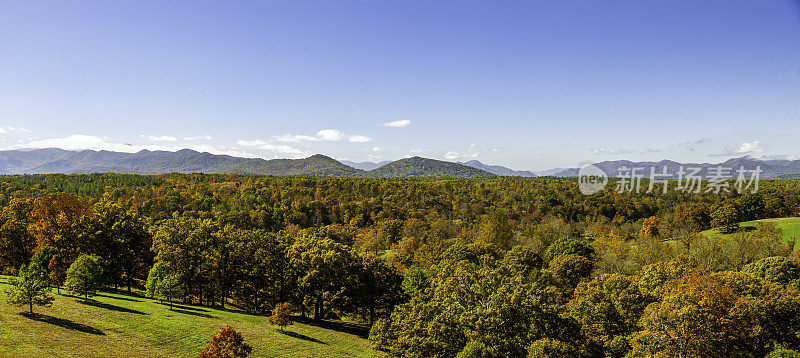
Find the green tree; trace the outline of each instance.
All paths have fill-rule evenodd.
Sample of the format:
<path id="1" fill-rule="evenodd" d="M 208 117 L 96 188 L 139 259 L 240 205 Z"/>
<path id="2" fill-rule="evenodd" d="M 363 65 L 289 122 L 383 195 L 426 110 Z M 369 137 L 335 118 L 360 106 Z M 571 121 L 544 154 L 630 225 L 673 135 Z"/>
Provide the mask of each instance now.
<path id="1" fill-rule="evenodd" d="M 145 285 L 146 289 L 146 293 L 148 297 L 156 298 L 163 302 L 166 300 L 170 305 L 170 309 L 172 309 L 172 305 L 174 300 L 182 295 L 183 291 L 179 280 L 177 276 L 167 264 L 163 262 L 158 262 L 152 266 Z"/>
<path id="2" fill-rule="evenodd" d="M 594 343 L 602 347 L 606 357 L 622 357 L 627 353 L 629 346 L 625 337 L 636 331 L 638 327 L 637 322 L 643 311 L 650 301 L 639 289 L 634 278 L 616 274 L 608 274 L 597 277 L 590 281 L 579 284 L 575 291 L 573 299 L 568 303 L 566 312 L 580 323 L 583 334 Z"/>
<path id="3" fill-rule="evenodd" d="M 405 297 L 402 286 L 403 278 L 394 268 L 388 265 L 380 258 L 373 256 L 360 257 L 360 262 L 356 268 L 357 272 L 354 276 L 355 280 L 346 284 L 345 293 L 349 301 L 355 306 L 356 310 L 362 310 L 362 315 L 367 317 L 370 325 L 373 324 L 378 315 L 388 315 L 394 305 L 403 301 Z"/>
<path id="4" fill-rule="evenodd" d="M 498 210 L 484 216 L 480 222 L 477 233 L 476 242 L 495 245 L 500 248 L 507 250 L 511 248 L 514 244 L 515 234 L 512 226 L 509 220 L 503 212 Z"/>
<path id="5" fill-rule="evenodd" d="M 784 257 L 774 256 L 776 257 L 768 257 L 744 266 L 742 271 L 768 281 L 785 285 L 790 284 L 794 286 L 800 286 L 800 265 Z"/>
<path id="6" fill-rule="evenodd" d="M 199 301 L 203 304 L 203 295 L 208 289 L 212 279 L 213 265 L 209 259 L 212 254 L 212 244 L 218 238 L 220 227 L 210 219 L 203 220 L 175 215 L 174 218 L 166 220 L 159 225 L 153 240 L 153 251 L 157 253 L 156 260 L 165 262 L 174 271 L 183 287 L 183 291 L 185 295 L 197 294 Z"/>
<path id="7" fill-rule="evenodd" d="M 721 233 L 726 234 L 733 233 L 739 229 L 739 212 L 737 206 L 731 201 L 725 201 L 716 207 L 716 209 L 711 213 L 712 225 L 718 227 Z"/>
<path id="8" fill-rule="evenodd" d="M 87 300 L 94 295 L 104 286 L 104 271 L 102 259 L 96 255 L 82 255 L 67 269 L 67 277 L 65 283 L 66 288 L 75 295 L 84 297 Z"/>
<path id="9" fill-rule="evenodd" d="M 47 276 L 48 284 L 51 280 L 50 276 L 51 274 L 49 268 L 50 263 L 56 253 L 56 249 L 50 246 L 46 246 L 41 248 L 36 251 L 31 259 L 31 264 L 36 265 L 42 269 Z"/>
<path id="10" fill-rule="evenodd" d="M 158 282 L 155 288 L 155 296 L 162 300 L 166 300 L 170 305 L 170 309 L 172 309 L 174 300 L 182 295 L 183 291 L 179 281 L 176 275 L 172 274 L 167 276 L 160 280 Z"/>
<path id="11" fill-rule="evenodd" d="M 532 343 L 528 350 L 528 357 L 533 358 L 560 358 L 575 357 L 579 356 L 579 352 L 574 346 L 560 340 L 548 338 L 542 338 Z"/>
<path id="12" fill-rule="evenodd" d="M 765 358 L 800 358 L 800 353 L 796 352 L 798 351 L 784 349 L 780 349 L 769 353 Z"/>
<path id="13" fill-rule="evenodd" d="M 346 246 L 335 242 L 329 238 L 315 236 L 307 234 L 297 239 L 289 249 L 288 255 L 292 267 L 298 274 L 298 285 L 304 299 L 313 305 L 314 319 L 321 319 L 325 314 L 326 304 L 335 301 L 347 282 L 351 281 L 352 268 L 355 262 L 355 258 Z"/>
<path id="14" fill-rule="evenodd" d="M 151 256 L 150 248 L 152 244 L 152 239 L 144 220 L 135 212 L 124 209 L 118 204 L 101 201 L 94 205 L 92 215 L 85 217 L 84 229 L 86 233 L 87 240 L 91 242 L 93 247 L 92 252 L 101 256 L 107 263 L 106 274 L 114 285 L 124 284 L 130 293 L 135 279 L 139 275 L 139 271 L 149 263 Z"/>
<path id="15" fill-rule="evenodd" d="M 545 255 L 548 260 L 551 260 L 561 255 L 576 255 L 581 256 L 593 262 L 596 258 L 595 249 L 590 244 L 580 240 L 565 237 L 557 240 L 546 248 Z"/>
<path id="16" fill-rule="evenodd" d="M 6 290 L 7 299 L 8 303 L 16 305 L 28 305 L 30 313 L 33 313 L 33 305 L 44 306 L 50 306 L 55 298 L 49 295 L 50 290 L 46 273 L 40 266 L 33 264 L 27 266 L 21 266 L 18 277 L 12 277 L 9 281 L 10 286 Z"/>

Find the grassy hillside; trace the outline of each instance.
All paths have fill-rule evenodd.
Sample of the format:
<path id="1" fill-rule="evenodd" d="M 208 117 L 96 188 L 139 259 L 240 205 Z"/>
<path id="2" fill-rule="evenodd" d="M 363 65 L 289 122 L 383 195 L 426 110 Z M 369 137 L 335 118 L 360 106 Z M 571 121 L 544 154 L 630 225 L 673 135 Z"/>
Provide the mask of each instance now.
<path id="1" fill-rule="evenodd" d="M 788 241 L 793 235 L 800 238 L 800 217 L 790 217 L 788 218 L 782 218 L 766 219 L 753 221 L 749 221 L 741 223 L 740 226 L 744 228 L 755 227 L 757 222 L 769 222 L 774 223 L 776 227 L 782 230 L 784 239 Z M 717 228 L 708 230 L 701 232 L 707 236 L 726 236 L 720 233 Z M 797 242 L 795 247 L 800 249 L 800 242 Z"/>
<path id="2" fill-rule="evenodd" d="M 252 357 L 372 357 L 381 355 L 370 348 L 365 327 L 338 322 L 306 323 L 296 322 L 283 333 L 269 325 L 266 317 L 204 307 L 178 306 L 173 310 L 150 299 L 105 293 L 88 303 L 74 297 L 54 294 L 56 300 L 51 308 L 34 307 L 35 315 L 28 315 L 25 308 L 5 304 L 4 283 L 0 285 L 0 356 L 42 357 L 48 356 L 89 357 L 109 356 L 130 357 L 196 357 L 219 327 L 228 324 L 244 335 L 246 342 L 253 347 Z"/>

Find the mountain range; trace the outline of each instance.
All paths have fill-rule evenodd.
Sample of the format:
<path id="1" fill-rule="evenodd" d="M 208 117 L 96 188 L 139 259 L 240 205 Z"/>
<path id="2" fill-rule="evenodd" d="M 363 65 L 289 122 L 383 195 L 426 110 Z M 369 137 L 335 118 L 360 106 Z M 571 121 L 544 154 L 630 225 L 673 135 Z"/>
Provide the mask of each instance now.
<path id="1" fill-rule="evenodd" d="M 373 168 L 363 165 L 359 168 L 344 164 L 332 158 L 319 154 L 301 159 L 275 159 L 243 158 L 224 155 L 217 155 L 185 149 L 173 152 L 167 151 L 143 151 L 132 153 L 87 150 L 77 151 L 49 148 L 50 149 L 0 151 L 0 174 L 10 174 L 87 173 L 108 172 L 138 174 L 156 174 L 173 172 L 190 173 L 237 173 L 274 175 L 278 176 L 293 175 L 348 177 L 426 177 L 430 176 L 483 178 L 496 176 L 494 174 L 462 164 L 418 157 L 407 158 L 391 162 L 376 164 Z"/>
<path id="2" fill-rule="evenodd" d="M 540 176 L 573 177 L 578 175 L 579 168 L 555 168 L 543 171 L 519 171 L 496 165 L 488 165 L 476 160 L 459 163 L 416 157 L 378 163 L 341 161 L 319 154 L 301 159 L 277 159 L 243 158 L 224 155 L 218 155 L 186 149 L 173 152 L 167 151 L 143 151 L 132 153 L 87 150 L 77 151 L 50 148 L 46 149 L 0 151 L 0 174 L 12 174 L 85 173 L 108 172 L 138 174 L 155 174 L 175 172 L 188 173 L 236 173 L 274 175 L 279 176 L 294 175 L 346 177 L 453 177 L 486 178 L 497 176 L 535 177 Z M 698 167 L 706 177 L 708 170 L 715 167 L 732 168 L 735 176 L 735 170 L 741 167 L 750 170 L 761 167 L 761 177 L 800 178 L 800 160 L 763 160 L 747 157 L 729 159 L 721 163 L 680 163 L 668 160 L 656 162 L 634 162 L 625 160 L 607 161 L 594 164 L 609 176 L 617 176 L 626 168 L 642 168 L 637 172 L 648 178 L 652 167 L 659 174 L 665 167 L 674 179 L 679 168 Z"/>

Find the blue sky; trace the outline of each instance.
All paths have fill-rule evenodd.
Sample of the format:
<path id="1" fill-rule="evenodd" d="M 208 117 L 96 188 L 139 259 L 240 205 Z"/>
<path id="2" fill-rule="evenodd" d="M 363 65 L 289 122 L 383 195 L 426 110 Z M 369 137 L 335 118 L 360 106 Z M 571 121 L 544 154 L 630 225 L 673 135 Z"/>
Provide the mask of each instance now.
<path id="1" fill-rule="evenodd" d="M 80 1 L 0 0 L 0 149 L 58 147 L 123 150 L 191 148 L 210 152 L 268 158 L 301 157 L 320 152 L 340 159 L 380 161 L 414 155 L 460 161 L 475 159 L 518 169 L 541 169 L 614 159 L 718 162 L 734 156 L 800 156 L 797 135 L 800 131 L 800 4 L 796 1 L 771 0 L 490 1 Z"/>

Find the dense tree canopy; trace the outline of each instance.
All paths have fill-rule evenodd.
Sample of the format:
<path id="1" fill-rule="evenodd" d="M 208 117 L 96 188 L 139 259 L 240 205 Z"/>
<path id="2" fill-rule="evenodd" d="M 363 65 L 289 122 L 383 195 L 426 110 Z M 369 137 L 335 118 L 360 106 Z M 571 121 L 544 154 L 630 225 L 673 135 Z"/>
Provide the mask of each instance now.
<path id="1" fill-rule="evenodd" d="M 740 221 L 800 215 L 800 181 L 761 181 L 759 193 L 688 193 L 680 191 L 629 193 L 606 191 L 590 196 L 581 195 L 574 179 L 540 178 L 442 179 L 359 179 L 186 174 L 148 176 L 96 174 L 91 175 L 0 176 L 0 270 L 31 283 L 28 304 L 48 303 L 47 286 L 65 286 L 85 297 L 102 288 L 143 289 L 149 296 L 164 300 L 215 306 L 231 305 L 253 313 L 275 313 L 277 322 L 293 313 L 318 319 L 350 319 L 373 325 L 369 336 L 375 347 L 401 357 L 514 357 L 762 356 L 780 349 L 800 349 L 799 254 L 778 228 L 765 222 L 745 231 Z M 725 236 L 698 234 L 716 226 Z"/>

